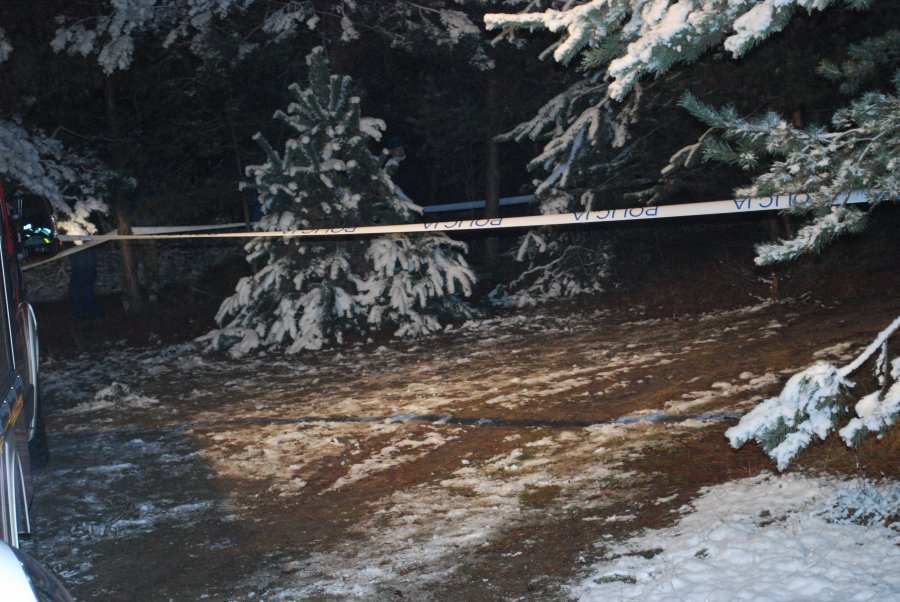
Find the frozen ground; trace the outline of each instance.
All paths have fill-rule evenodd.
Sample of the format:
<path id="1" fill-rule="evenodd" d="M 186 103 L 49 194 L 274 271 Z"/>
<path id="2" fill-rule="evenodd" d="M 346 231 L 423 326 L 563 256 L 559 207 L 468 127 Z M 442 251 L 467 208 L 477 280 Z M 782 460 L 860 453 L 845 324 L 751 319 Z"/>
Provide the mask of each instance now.
<path id="1" fill-rule="evenodd" d="M 854 310 L 787 302 L 676 320 L 628 320 L 614 312 L 537 311 L 476 322 L 432 338 L 297 357 L 270 355 L 239 361 L 203 355 L 193 347 L 119 348 L 44 365 L 53 463 L 37 480 L 37 534 L 26 548 L 54 568 L 80 600 L 629 600 L 900 600 L 900 499 L 895 456 L 880 461 L 895 468 L 881 480 L 815 473 L 809 468 L 778 475 L 757 449 L 730 450 L 722 433 L 738 415 L 779 388 L 791 373 L 818 359 L 847 360 L 896 315 L 896 307 L 869 308 L 863 321 Z"/>

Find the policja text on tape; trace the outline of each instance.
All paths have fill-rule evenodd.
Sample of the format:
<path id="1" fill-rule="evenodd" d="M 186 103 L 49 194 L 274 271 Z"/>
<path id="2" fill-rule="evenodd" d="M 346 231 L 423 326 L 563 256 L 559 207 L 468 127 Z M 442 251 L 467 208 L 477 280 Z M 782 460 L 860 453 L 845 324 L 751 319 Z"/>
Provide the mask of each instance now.
<path id="1" fill-rule="evenodd" d="M 490 218 L 404 224 L 303 229 L 279 231 L 250 231 L 207 233 L 197 233 L 196 230 L 210 229 L 215 226 L 208 226 L 160 228 L 161 233 L 154 233 L 155 228 L 143 228 L 146 233 L 125 235 L 113 233 L 100 235 L 59 235 L 60 241 L 90 241 L 101 242 L 119 240 L 285 237 L 316 237 L 405 233 L 424 233 L 563 225 L 571 225 L 605 223 L 652 219 L 744 213 L 803 207 L 811 201 L 809 194 L 800 193 L 672 205 L 624 208 L 542 215 L 500 218 Z M 867 196 L 860 191 L 840 196 L 833 204 L 867 203 Z M 193 230 L 190 232 L 173 232 L 173 230 Z"/>

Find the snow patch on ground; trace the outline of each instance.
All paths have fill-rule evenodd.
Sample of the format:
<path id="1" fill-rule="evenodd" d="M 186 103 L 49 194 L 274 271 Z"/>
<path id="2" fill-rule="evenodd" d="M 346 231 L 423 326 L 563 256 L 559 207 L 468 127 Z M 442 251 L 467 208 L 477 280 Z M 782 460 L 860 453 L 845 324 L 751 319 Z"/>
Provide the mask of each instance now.
<path id="1" fill-rule="evenodd" d="M 884 572 L 883 567 L 900 564 L 900 486 L 883 487 L 870 483 L 789 474 L 779 476 L 763 475 L 703 489 L 701 496 L 679 511 L 686 515 L 673 527 L 649 532 L 612 547 L 608 552 L 610 558 L 591 568 L 589 576 L 570 586 L 571 595 L 581 601 L 630 600 L 652 601 L 687 600 L 886 600 L 900 597 L 900 575 L 895 571 Z M 854 519 L 859 515 L 889 517 L 892 524 L 866 524 Z"/>
<path id="2" fill-rule="evenodd" d="M 445 444 L 448 439 L 436 432 L 432 432 L 419 439 L 405 438 L 387 445 L 362 461 L 351 465 L 346 475 L 340 478 L 330 487 L 324 491 L 333 491 L 367 478 L 376 473 L 383 472 L 392 467 L 418 460 L 426 456 L 436 448 Z"/>
<path id="3" fill-rule="evenodd" d="M 66 411 L 73 414 L 114 409 L 146 409 L 151 408 L 159 403 L 158 399 L 133 393 L 128 385 L 116 382 L 96 392 L 92 401 L 81 403 Z"/>
<path id="4" fill-rule="evenodd" d="M 857 346 L 850 342 L 843 342 L 821 349 L 812 354 L 813 359 L 819 359 L 828 360 L 835 363 L 845 363 L 855 358 L 855 350 Z"/>
<path id="5" fill-rule="evenodd" d="M 740 376 L 745 382 L 716 382 L 711 385 L 712 390 L 704 390 L 692 391 L 683 395 L 683 400 L 669 400 L 665 405 L 667 412 L 681 415 L 696 412 L 698 408 L 719 402 L 724 398 L 738 398 L 749 393 L 760 391 L 776 385 L 780 382 L 779 376 L 771 372 L 761 376 L 749 376 L 746 372 Z"/>

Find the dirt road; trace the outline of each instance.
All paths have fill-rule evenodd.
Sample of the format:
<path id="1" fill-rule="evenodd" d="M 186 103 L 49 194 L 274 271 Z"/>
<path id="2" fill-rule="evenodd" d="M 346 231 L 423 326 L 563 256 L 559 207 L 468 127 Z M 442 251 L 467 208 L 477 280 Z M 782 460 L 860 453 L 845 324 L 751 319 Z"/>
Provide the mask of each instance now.
<path id="1" fill-rule="evenodd" d="M 890 299 L 827 307 L 814 303 L 786 302 L 673 320 L 640 320 L 638 316 L 568 306 L 477 321 L 429 339 L 324 352 L 310 357 L 261 356 L 243 360 L 206 356 L 190 345 L 136 349 L 118 348 L 46 364 L 45 390 L 53 456 L 51 466 L 37 478 L 37 534 L 26 548 L 58 571 L 79 600 L 562 600 L 566 586 L 605 552 L 605 543 L 672 522 L 700 487 L 773 469 L 756 447 L 732 451 L 722 434 L 739 413 L 778 391 L 790 373 L 819 359 L 845 363 L 898 313 Z M 896 436 L 849 455 L 831 441 L 805 457 L 806 466 L 882 471 L 896 463 Z"/>

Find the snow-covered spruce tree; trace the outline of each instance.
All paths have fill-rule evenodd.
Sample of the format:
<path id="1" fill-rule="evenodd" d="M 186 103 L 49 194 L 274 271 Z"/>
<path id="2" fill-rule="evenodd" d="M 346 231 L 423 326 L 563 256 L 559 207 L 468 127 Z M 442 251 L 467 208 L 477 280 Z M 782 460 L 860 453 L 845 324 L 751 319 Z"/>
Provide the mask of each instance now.
<path id="1" fill-rule="evenodd" d="M 584 51 L 584 64 L 588 69 L 604 66 L 611 80 L 609 95 L 615 99 L 622 100 L 643 76 L 665 72 L 676 64 L 693 62 L 707 50 L 720 44 L 736 58 L 787 26 L 799 7 L 811 12 L 825 9 L 841 0 L 685 0 L 675 2 L 655 0 L 569 0 L 549 3 L 560 8 L 549 8 L 542 12 L 528 12 L 533 2 L 521 14 L 487 14 L 484 21 L 488 29 L 544 29 L 561 33 L 561 38 L 553 48 L 553 57 L 564 65 Z M 874 0 L 843 0 L 842 4 L 852 9 L 863 9 L 873 4 Z"/>
<path id="2" fill-rule="evenodd" d="M 545 141 L 543 152 L 528 163 L 528 170 L 544 175 L 542 179 L 535 180 L 535 201 L 542 215 L 595 209 L 593 192 L 584 185 L 593 178 L 604 176 L 601 172 L 615 163 L 597 158 L 610 144 L 610 137 L 616 134 L 611 125 L 616 122 L 615 112 L 604 99 L 607 85 L 594 79 L 584 79 L 577 82 L 549 100 L 531 120 L 522 123 L 497 139 L 504 141 Z M 558 228 L 531 229 L 521 238 L 516 254 L 517 261 L 526 263 L 527 267 L 512 281 L 495 289 L 490 296 L 494 304 L 520 307 L 581 294 L 603 292 L 608 275 L 609 259 L 608 242 L 583 231 L 560 232 Z"/>
<path id="3" fill-rule="evenodd" d="M 401 337 L 422 335 L 440 329 L 440 316 L 457 317 L 470 313 L 458 296 L 469 294 L 475 277 L 462 256 L 466 246 L 439 234 L 429 235 L 390 235 L 377 238 L 257 238 L 246 244 L 248 262 L 260 267 L 256 273 L 239 281 L 235 294 L 223 302 L 216 317 L 221 328 L 203 337 L 211 346 L 238 356 L 260 348 L 284 348 L 289 354 L 341 343 L 346 335 L 388 330 Z M 360 99 L 353 95 L 351 77 L 332 75 L 323 49 L 319 46 L 308 55 L 309 87 L 290 86 L 297 99 L 276 116 L 292 133 L 280 155 L 260 133 L 255 138 L 267 155 L 267 163 L 246 168 L 253 180 L 245 186 L 258 192 L 264 215 L 256 227 L 261 231 L 330 228 L 408 221 L 422 210 L 401 195 L 381 166 L 382 159 L 369 150 L 369 141 L 379 139 L 385 124 L 380 120 L 360 116 Z"/>
<path id="4" fill-rule="evenodd" d="M 786 25 L 799 7 L 810 11 L 823 9 L 835 2 L 699 0 L 695 2 L 661 2 L 649 0 L 592 0 L 542 3 L 552 7 L 542 12 L 527 12 L 540 4 L 531 2 L 521 14 L 489 14 L 484 17 L 487 28 L 509 30 L 542 28 L 561 33 L 561 40 L 547 51 L 559 62 L 568 63 L 583 51 L 584 79 L 549 101 L 534 117 L 503 137 L 508 140 L 547 140 L 543 152 L 532 160 L 528 168 L 546 175 L 536 183 L 536 198 L 543 213 L 609 208 L 609 201 L 599 201 L 607 194 L 604 187 L 611 173 L 619 176 L 640 149 L 637 141 L 628 136 L 642 103 L 641 76 L 664 73 L 677 63 L 690 62 L 720 43 L 737 58 Z M 559 296 L 602 290 L 611 258 L 601 239 L 580 233 L 534 231 L 523 238 L 517 257 L 529 262 L 522 276 L 512 283 L 507 294 L 496 296 L 501 302 L 520 305 Z M 632 199 L 653 203 L 655 194 L 653 188 L 628 193 Z M 843 4 L 861 9 L 868 2 L 848 1 Z M 682 164 L 688 157 L 700 157 L 697 152 L 677 155 Z"/>
<path id="5" fill-rule="evenodd" d="M 900 72 L 896 72 L 892 92 L 868 92 L 834 115 L 831 132 L 821 128 L 798 130 L 773 113 L 754 120 L 745 119 L 729 108 L 717 111 L 687 94 L 681 104 L 711 127 L 724 129 L 724 136 L 703 141 L 705 156 L 751 168 L 758 166 L 765 154 L 779 158 L 768 173 L 756 179 L 752 186 L 736 191 L 739 196 L 754 196 L 788 192 L 809 192 L 811 202 L 795 206 L 795 211 L 814 215 L 812 223 L 800 230 L 795 239 L 759 248 L 759 265 L 792 258 L 809 250 L 818 250 L 836 236 L 865 227 L 862 211 L 832 204 L 851 191 L 865 190 L 871 203 L 897 198 L 898 96 Z M 604 66 L 611 81 L 606 94 L 615 99 L 626 98 L 644 74 L 663 73 L 676 64 L 693 61 L 706 50 L 720 43 L 737 58 L 787 25 L 799 7 L 811 12 L 839 3 L 835 0 L 773 0 L 757 1 L 709 0 L 670 3 L 649 0 L 566 2 L 563 9 L 534 13 L 485 15 L 488 28 L 543 28 L 564 33 L 554 52 L 554 57 L 565 64 L 584 50 L 584 66 L 590 70 Z M 840 65 L 822 63 L 820 74 L 843 82 L 841 89 L 848 94 L 857 92 L 865 80 L 880 69 L 895 68 L 900 59 L 896 46 L 900 33 L 892 31 L 849 48 L 847 61 Z M 553 150 L 556 157 L 569 155 L 568 165 L 593 146 L 568 131 L 557 133 L 547 148 Z M 862 9 L 874 4 L 869 0 L 846 0 L 842 3 L 851 9 Z M 596 138 L 602 130 L 595 127 L 588 131 Z M 597 102 L 598 111 L 607 102 L 604 97 Z M 556 165 L 548 182 L 562 169 Z"/>

